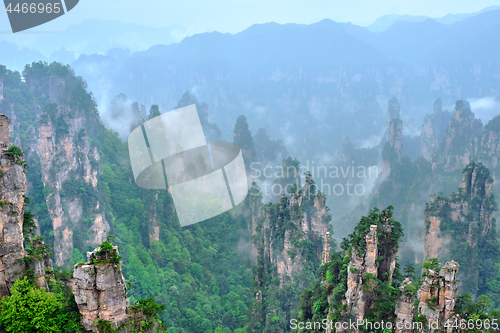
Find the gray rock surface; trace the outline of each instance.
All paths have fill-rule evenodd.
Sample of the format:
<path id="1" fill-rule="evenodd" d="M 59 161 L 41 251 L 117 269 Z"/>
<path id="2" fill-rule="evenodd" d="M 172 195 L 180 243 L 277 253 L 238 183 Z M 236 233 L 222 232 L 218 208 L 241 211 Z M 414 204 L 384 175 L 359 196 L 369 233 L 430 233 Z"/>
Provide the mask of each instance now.
<path id="1" fill-rule="evenodd" d="M 99 320 L 109 320 L 116 329 L 123 324 L 127 324 L 131 320 L 127 313 L 127 308 L 130 304 L 126 296 L 126 286 L 119 264 L 107 263 L 102 261 L 109 255 L 99 256 L 98 252 L 102 249 L 98 248 L 87 254 L 88 261 L 84 264 L 76 264 L 73 275 L 73 287 L 75 299 L 82 317 L 81 322 L 85 329 L 89 331 L 97 332 L 96 323 Z M 118 254 L 118 250 L 115 245 L 110 252 Z"/>
<path id="2" fill-rule="evenodd" d="M 10 156 L 4 153 L 10 147 L 9 132 L 10 119 L 1 113 L 0 118 L 0 234 L 0 298 L 11 294 L 9 290 L 17 278 L 22 278 L 26 269 L 26 264 L 18 260 L 25 256 L 25 252 L 23 243 L 24 239 L 22 230 L 23 226 L 24 214 L 23 208 L 24 204 L 24 194 L 27 186 L 26 177 L 26 168 L 22 154 L 17 156 Z"/>

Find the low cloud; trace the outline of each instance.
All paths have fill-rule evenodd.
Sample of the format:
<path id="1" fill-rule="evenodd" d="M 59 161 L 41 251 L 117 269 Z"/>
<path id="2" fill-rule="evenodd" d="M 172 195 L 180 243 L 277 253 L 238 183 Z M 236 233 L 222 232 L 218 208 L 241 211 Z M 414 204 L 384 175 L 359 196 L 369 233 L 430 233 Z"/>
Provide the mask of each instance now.
<path id="1" fill-rule="evenodd" d="M 481 119 L 484 125 L 485 124 L 494 117 L 500 113 L 500 103 L 493 95 L 488 97 L 480 98 L 474 98 L 468 99 L 472 110 L 477 118 Z"/>

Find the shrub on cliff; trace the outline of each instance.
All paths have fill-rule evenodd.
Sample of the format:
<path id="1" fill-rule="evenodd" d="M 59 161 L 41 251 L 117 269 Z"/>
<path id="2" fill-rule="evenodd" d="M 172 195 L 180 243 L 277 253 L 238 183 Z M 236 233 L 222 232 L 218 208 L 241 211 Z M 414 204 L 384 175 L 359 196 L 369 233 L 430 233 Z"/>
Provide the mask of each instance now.
<path id="1" fill-rule="evenodd" d="M 4 153 L 10 156 L 19 156 L 23 154 L 23 152 L 21 148 L 15 145 L 11 145 Z"/>

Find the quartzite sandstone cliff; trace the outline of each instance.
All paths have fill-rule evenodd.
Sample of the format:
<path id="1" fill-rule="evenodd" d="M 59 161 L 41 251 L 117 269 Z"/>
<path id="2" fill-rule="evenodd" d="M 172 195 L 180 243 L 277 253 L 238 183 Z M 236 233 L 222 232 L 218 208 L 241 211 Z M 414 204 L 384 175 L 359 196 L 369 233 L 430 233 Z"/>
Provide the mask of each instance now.
<path id="1" fill-rule="evenodd" d="M 117 246 L 113 246 L 108 242 L 104 242 L 101 246 L 108 244 L 107 250 L 101 247 L 87 253 L 87 262 L 75 265 L 72 282 L 75 301 L 82 316 L 81 322 L 87 332 L 97 332 L 97 326 L 100 321 L 108 322 L 118 333 L 142 332 L 147 333 L 157 332 L 159 324 L 154 314 L 147 314 L 139 307 L 130 306 L 126 291 L 126 286 L 121 269 L 121 264 Z"/>
<path id="2" fill-rule="evenodd" d="M 10 147 L 9 132 L 9 118 L 2 114 L 0 116 L 0 230 L 1 234 L 0 245 L 0 298 L 10 294 L 9 290 L 17 278 L 22 278 L 26 269 L 25 263 L 19 260 L 25 256 L 23 231 L 24 209 L 24 196 L 26 189 L 26 165 L 24 164 L 23 155 L 12 155 L 6 154 L 6 150 Z"/>
<path id="3" fill-rule="evenodd" d="M 470 104 L 466 101 L 460 100 L 456 102 L 452 117 L 447 128 L 443 144 L 433 157 L 431 163 L 434 171 L 441 167 L 448 172 L 461 169 L 476 158 L 480 146 L 483 126 L 480 120 L 476 119 L 470 108 Z"/>
<path id="4" fill-rule="evenodd" d="M 419 301 L 418 306 L 418 313 L 425 316 L 427 325 L 431 328 L 431 332 L 436 330 L 449 331 L 444 327 L 448 320 L 453 321 L 454 310 L 456 299 L 458 293 L 457 280 L 457 275 L 459 268 L 458 262 L 450 261 L 440 268 L 439 272 L 429 269 L 424 269 L 423 281 L 418 290 L 417 297 Z"/>
<path id="5" fill-rule="evenodd" d="M 426 231 L 425 236 L 424 259 L 437 258 L 441 261 L 449 260 L 460 256 L 462 260 L 467 260 L 468 264 L 462 268 L 459 278 L 461 280 L 460 287 L 463 292 L 469 292 L 474 298 L 477 292 L 481 270 L 478 269 L 484 255 L 488 255 L 494 252 L 481 250 L 496 241 L 495 220 L 492 215 L 495 207 L 494 198 L 492 194 L 492 188 L 493 180 L 490 176 L 488 169 L 481 164 L 470 163 L 463 171 L 463 180 L 457 193 L 452 193 L 449 197 L 435 196 L 431 198 L 431 202 L 425 210 L 425 221 Z M 462 247 L 453 246 L 457 244 L 467 244 L 467 250 L 466 254 L 457 253 Z M 499 258 L 489 258 L 495 260 Z"/>
<path id="6" fill-rule="evenodd" d="M 99 254 L 100 248 L 95 249 L 94 251 L 87 254 L 87 263 L 75 265 L 73 276 L 73 280 L 75 300 L 82 315 L 81 322 L 87 331 L 96 331 L 96 320 L 106 320 L 112 322 L 115 328 L 130 321 L 126 312 L 129 302 L 126 296 L 126 285 L 119 264 L 113 263 L 101 263 L 110 258 L 115 254 L 118 255 L 118 250 L 116 246 L 103 254 Z"/>
<path id="7" fill-rule="evenodd" d="M 427 160 L 430 161 L 433 155 L 439 148 L 444 141 L 446 129 L 451 118 L 451 114 L 446 111 L 442 111 L 442 103 L 441 99 L 437 99 L 434 103 L 434 110 L 432 115 L 426 115 L 424 120 L 420 137 L 420 143 L 422 156 Z"/>
<path id="8" fill-rule="evenodd" d="M 283 195 L 280 199 L 276 210 L 271 206 L 262 208 L 263 215 L 259 224 L 256 228 L 259 232 L 255 241 L 255 246 L 261 257 L 276 266 L 278 278 L 284 282 L 286 276 L 292 280 L 303 269 L 303 256 L 301 248 L 293 244 L 310 237 L 321 244 L 330 228 L 327 209 L 325 203 L 325 198 L 323 194 L 311 191 L 312 179 L 308 175 L 305 186 L 287 196 Z M 317 254 L 317 258 L 320 262 L 325 256 L 322 251 Z M 254 206 L 253 210 L 258 214 L 259 210 Z M 283 236 L 279 233 L 284 231 Z"/>
<path id="9" fill-rule="evenodd" d="M 35 102 L 30 113 L 30 119 L 24 119 L 25 115 L 18 114 L 18 108 L 14 102 L 9 102 L 10 107 L 2 111 L 11 117 L 11 128 L 14 132 L 15 143 L 23 148 L 28 164 L 40 164 L 41 172 L 41 179 L 44 189 L 45 199 L 52 223 L 54 241 L 55 265 L 69 268 L 75 240 L 77 239 L 80 247 L 101 244 L 109 231 L 109 225 L 106 220 L 102 205 L 98 200 L 86 202 L 80 197 L 65 190 L 78 183 L 76 188 L 80 188 L 82 182 L 88 187 L 86 192 L 97 192 L 100 157 L 96 146 L 90 143 L 87 132 L 93 130 L 98 121 L 98 115 L 91 101 L 91 96 L 85 92 L 85 83 L 71 73 L 68 68 L 57 74 L 50 74 L 50 70 L 28 70 L 25 74 L 26 83 L 39 95 L 46 96 L 47 104 L 41 107 Z M 79 234 L 74 234 L 74 230 L 80 230 Z"/>
<path id="10" fill-rule="evenodd" d="M 384 144 L 382 154 L 383 169 L 382 170 L 383 177 L 389 176 L 393 165 L 397 163 L 401 160 L 403 147 L 403 124 L 401 119 L 399 118 L 400 114 L 400 107 L 398 101 L 394 98 L 389 101 L 388 114 L 388 126 L 383 140 Z"/>

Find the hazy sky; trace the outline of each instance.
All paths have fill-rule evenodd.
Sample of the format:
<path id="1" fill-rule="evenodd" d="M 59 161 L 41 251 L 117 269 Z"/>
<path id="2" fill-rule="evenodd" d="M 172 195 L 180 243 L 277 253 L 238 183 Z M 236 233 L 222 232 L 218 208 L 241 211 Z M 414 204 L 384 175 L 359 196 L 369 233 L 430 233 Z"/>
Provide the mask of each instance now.
<path id="1" fill-rule="evenodd" d="M 307 24 L 319 21 L 326 18 L 344 22 L 350 21 L 356 24 L 365 26 L 373 22 L 376 18 L 386 14 L 398 14 L 427 15 L 431 17 L 440 17 L 450 13 L 468 13 L 477 11 L 492 5 L 500 5 L 500 0 L 349 0 L 195 0 L 134 0 L 81 0 L 77 6 L 66 15 L 33 30 L 59 31 L 70 25 L 89 19 L 108 19 L 159 27 L 177 24 L 195 31 L 210 31 L 215 30 L 234 33 L 242 30 L 255 23 L 263 23 L 273 21 L 280 23 L 303 23 Z M 5 12 L 1 10 L 0 19 L 0 30 L 7 30 L 7 17 Z"/>

